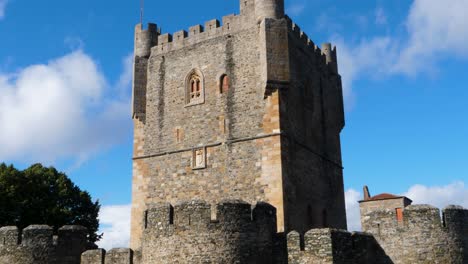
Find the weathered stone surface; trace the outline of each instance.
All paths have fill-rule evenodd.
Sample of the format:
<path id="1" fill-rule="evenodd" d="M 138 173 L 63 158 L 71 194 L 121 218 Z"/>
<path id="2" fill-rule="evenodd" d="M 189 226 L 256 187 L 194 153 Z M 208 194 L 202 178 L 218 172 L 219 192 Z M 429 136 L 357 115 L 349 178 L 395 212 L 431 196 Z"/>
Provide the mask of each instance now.
<path id="1" fill-rule="evenodd" d="M 105 264 L 133 264 L 133 252 L 131 249 L 125 248 L 115 248 L 117 249 L 112 249 L 107 252 L 105 258 Z"/>
<path id="2" fill-rule="evenodd" d="M 429 205 L 409 205 L 403 202 L 405 197 L 396 199 L 389 199 L 374 201 L 361 201 L 361 220 L 363 230 L 374 235 L 380 245 L 395 264 L 420 263 L 454 263 L 463 264 L 468 263 L 467 249 L 468 230 L 468 210 L 458 206 L 450 206 L 445 209 L 442 214 L 442 221 L 439 209 Z M 397 218 L 397 209 L 402 209 L 402 219 Z"/>
<path id="3" fill-rule="evenodd" d="M 284 13 L 284 0 L 241 0 L 240 15 L 229 15 L 222 18 L 222 25 L 215 19 L 172 34 L 162 34 L 156 24 L 149 24 L 145 31 L 141 25 L 136 26 L 132 116 L 134 123 L 133 202 L 132 207 L 131 248 L 85 251 L 81 256 L 81 264 L 158 264 L 185 263 L 328 264 L 456 263 L 467 264 L 468 234 L 468 211 L 462 207 L 450 206 L 443 210 L 441 223 L 438 209 L 427 205 L 409 206 L 409 199 L 366 200 L 361 203 L 363 229 L 370 233 L 350 233 L 344 230 L 346 225 L 340 140 L 340 133 L 344 126 L 343 97 L 335 47 L 326 42 L 320 50 Z M 49 226 L 32 226 L 25 229 L 21 240 L 17 227 L 0 227 L 0 263 L 31 264 L 80 264 L 80 255 L 86 244 L 86 229 L 70 226 L 62 227 L 55 238 Z"/>
<path id="4" fill-rule="evenodd" d="M 171 37 L 168 33 L 160 36 L 158 30 L 141 32 L 141 26 L 136 28 L 136 48 L 134 90 L 134 148 L 131 246 L 138 249 L 141 245 L 143 217 L 150 203 L 166 203 L 176 204 L 183 200 L 202 199 L 213 205 L 224 199 L 240 199 L 250 203 L 264 200 L 277 208 L 277 227 L 279 231 L 297 230 L 303 232 L 316 227 L 346 228 L 340 144 L 339 134 L 344 125 L 341 81 L 336 69 L 336 50 L 330 47 L 325 56 L 284 14 L 284 0 L 242 0 L 241 14 L 223 17 L 222 25 L 215 19 L 189 28 L 187 34 L 180 30 Z M 201 81 L 201 95 L 195 103 L 189 100 L 191 87 L 187 84 L 188 76 L 195 72 Z M 203 149 L 205 157 L 199 168 L 194 166 L 194 149 Z M 223 75 L 229 78 L 229 88 L 221 87 Z M 157 43 L 150 43 L 148 34 L 157 36 Z"/>
<path id="5" fill-rule="evenodd" d="M 19 230 L 15 227 L 4 227 L 0 228 L 0 263 L 5 264 L 13 263 L 18 264 L 79 264 L 81 255 L 85 250 L 87 240 L 86 235 L 87 232 L 85 228 L 80 226 L 66 226 L 59 229 L 57 236 L 54 236 L 52 227 L 44 225 L 32 225 L 22 230 L 22 237 L 19 236 Z"/>
<path id="6" fill-rule="evenodd" d="M 94 250 L 89 250 L 85 252 L 81 255 L 81 264 L 104 264 L 106 251 L 103 249 L 98 249 Z"/>
<path id="7" fill-rule="evenodd" d="M 173 222 L 168 225 L 162 224 L 149 220 L 143 235 L 142 263 L 273 263 L 273 244 L 276 233 L 275 209 L 269 205 L 261 204 L 252 210 L 250 204 L 240 201 L 230 200 L 219 203 L 215 212 L 215 219 L 211 219 L 211 206 L 205 202 L 195 201 L 181 203 L 174 206 L 173 216 L 163 217 L 163 219 L 173 218 Z M 151 216 L 171 213 L 166 204 L 158 208 L 149 209 Z"/>

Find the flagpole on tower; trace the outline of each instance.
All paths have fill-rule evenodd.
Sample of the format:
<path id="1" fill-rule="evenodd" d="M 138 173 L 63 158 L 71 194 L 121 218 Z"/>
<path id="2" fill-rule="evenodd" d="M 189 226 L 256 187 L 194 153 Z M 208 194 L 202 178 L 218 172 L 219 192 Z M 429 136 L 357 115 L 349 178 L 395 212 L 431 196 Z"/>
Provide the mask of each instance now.
<path id="1" fill-rule="evenodd" d="M 140 0 L 140 24 L 143 25 L 143 21 L 144 9 L 144 0 Z"/>

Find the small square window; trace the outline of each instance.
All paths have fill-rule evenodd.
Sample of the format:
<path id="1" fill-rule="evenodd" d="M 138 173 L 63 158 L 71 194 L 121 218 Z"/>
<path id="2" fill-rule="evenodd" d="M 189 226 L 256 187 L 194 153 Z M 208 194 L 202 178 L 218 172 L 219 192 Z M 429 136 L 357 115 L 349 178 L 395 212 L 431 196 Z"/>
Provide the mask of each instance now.
<path id="1" fill-rule="evenodd" d="M 195 169 L 201 169 L 206 168 L 206 148 L 198 148 L 193 150 L 192 159 L 192 168 Z"/>

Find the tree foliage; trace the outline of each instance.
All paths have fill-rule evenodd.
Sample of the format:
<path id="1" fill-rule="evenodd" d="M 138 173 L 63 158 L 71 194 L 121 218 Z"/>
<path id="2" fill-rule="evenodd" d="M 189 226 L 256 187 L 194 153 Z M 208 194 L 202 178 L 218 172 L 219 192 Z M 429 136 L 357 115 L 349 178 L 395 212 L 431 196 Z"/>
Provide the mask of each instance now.
<path id="1" fill-rule="evenodd" d="M 55 231 L 63 225 L 81 225 L 87 228 L 89 233 L 88 238 L 91 243 L 98 241 L 102 237 L 96 233 L 99 225 L 98 216 L 100 205 L 98 201 L 93 202 L 88 192 L 80 190 L 64 173 L 58 172 L 54 167 L 46 168 L 39 164 L 35 164 L 23 171 L 18 170 L 11 165 L 0 164 L 0 226 L 6 226 L 13 225 L 19 228 L 24 228 L 32 224 L 46 224 L 54 227 Z"/>

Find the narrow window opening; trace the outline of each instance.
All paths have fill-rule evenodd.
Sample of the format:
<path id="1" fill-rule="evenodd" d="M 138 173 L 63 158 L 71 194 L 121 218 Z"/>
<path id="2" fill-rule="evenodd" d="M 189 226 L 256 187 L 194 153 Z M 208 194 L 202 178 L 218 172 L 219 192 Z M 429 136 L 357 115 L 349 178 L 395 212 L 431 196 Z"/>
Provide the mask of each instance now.
<path id="1" fill-rule="evenodd" d="M 403 222 L 403 212 L 402 208 L 396 208 L 396 218 L 398 223 L 399 221 L 399 223 Z"/>
<path id="2" fill-rule="evenodd" d="M 169 224 L 172 225 L 174 224 L 174 209 L 171 205 L 170 207 L 169 214 Z"/>
<path id="3" fill-rule="evenodd" d="M 223 94 L 228 92 L 230 84 L 230 81 L 228 76 L 224 74 L 224 75 L 221 76 L 220 81 L 220 93 Z"/>
<path id="4" fill-rule="evenodd" d="M 148 213 L 147 209 L 144 213 L 144 228 L 147 229 L 148 227 Z"/>
<path id="5" fill-rule="evenodd" d="M 175 132 L 176 142 L 176 143 L 180 143 L 182 142 L 183 132 L 182 134 L 182 129 L 180 128 L 176 128 Z"/>

